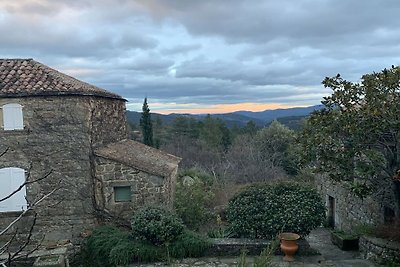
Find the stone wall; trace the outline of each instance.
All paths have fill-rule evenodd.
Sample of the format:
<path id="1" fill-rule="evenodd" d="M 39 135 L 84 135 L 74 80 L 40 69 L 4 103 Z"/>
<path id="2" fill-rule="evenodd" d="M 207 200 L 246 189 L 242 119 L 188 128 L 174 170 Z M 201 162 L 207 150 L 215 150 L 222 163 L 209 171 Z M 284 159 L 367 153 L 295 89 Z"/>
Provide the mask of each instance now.
<path id="1" fill-rule="evenodd" d="M 99 97 L 81 96 L 49 96 L 45 97 L 0 98 L 0 106 L 10 103 L 17 103 L 23 105 L 24 130 L 5 131 L 0 128 L 0 153 L 8 148 L 7 153 L 0 158 L 0 168 L 9 167 L 18 167 L 25 170 L 28 182 L 48 176 L 46 178 L 31 184 L 27 185 L 27 199 L 29 204 L 56 188 L 60 188 L 35 209 L 38 213 L 35 229 L 35 233 L 45 237 L 45 240 L 70 240 L 77 243 L 81 240 L 80 235 L 85 229 L 89 229 L 97 224 L 94 209 L 93 169 L 91 164 L 93 146 L 114 142 L 126 138 L 126 122 L 124 113 L 125 109 L 124 101 Z M 7 213 L 3 213 L 1 221 L 8 222 Z M 13 218 L 15 214 L 10 213 L 9 218 Z"/>
<path id="2" fill-rule="evenodd" d="M 379 264 L 384 264 L 395 263 L 400 264 L 400 242 L 391 241 L 384 239 L 371 237 L 361 236 L 359 243 L 360 251 L 362 255 L 365 259 L 371 260 Z"/>
<path id="3" fill-rule="evenodd" d="M 371 224 L 375 225 L 383 222 L 383 209 L 380 200 L 382 196 L 378 194 L 380 192 L 374 192 L 372 195 L 362 199 L 358 197 L 352 192 L 348 188 L 344 182 L 340 183 L 323 176 L 317 176 L 316 183 L 317 189 L 321 195 L 322 199 L 325 200 L 328 214 L 329 215 L 332 204 L 330 203 L 333 198 L 334 204 L 334 210 L 333 212 L 335 229 L 338 229 L 346 231 L 350 231 L 355 226 L 361 224 Z"/>
<path id="4" fill-rule="evenodd" d="M 163 177 L 147 173 L 121 163 L 100 157 L 96 157 L 95 171 L 96 175 L 96 200 L 99 208 L 107 211 L 115 216 L 124 218 L 129 220 L 132 216 L 134 212 L 144 206 L 152 204 L 161 204 L 171 206 L 171 192 L 170 177 Z M 130 186 L 131 190 L 132 198 L 130 202 L 115 202 L 114 187 L 118 186 Z"/>
<path id="5" fill-rule="evenodd" d="M 91 118 L 90 117 L 91 127 L 91 137 L 92 145 L 96 147 L 119 141 L 128 138 L 127 128 L 127 124 L 125 114 L 125 101 L 121 99 L 121 100 L 114 99 L 100 98 L 89 98 L 90 102 Z"/>

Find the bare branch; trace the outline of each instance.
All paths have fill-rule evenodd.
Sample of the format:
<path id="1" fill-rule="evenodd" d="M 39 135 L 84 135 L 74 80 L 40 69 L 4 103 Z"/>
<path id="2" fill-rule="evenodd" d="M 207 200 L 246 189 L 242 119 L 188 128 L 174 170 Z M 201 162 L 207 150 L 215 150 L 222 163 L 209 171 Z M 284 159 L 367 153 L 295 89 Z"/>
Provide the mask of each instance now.
<path id="1" fill-rule="evenodd" d="M 10 228 L 22 218 L 27 212 L 31 210 L 40 203 L 51 195 L 55 192 L 61 188 L 62 187 L 56 187 L 58 188 L 54 188 L 52 191 L 45 195 L 40 198 L 40 199 L 33 203 L 24 211 L 13 221 L 3 230 L 0 232 L 0 236 L 7 232 Z"/>
<path id="2" fill-rule="evenodd" d="M 29 230 L 29 232 L 28 236 L 25 241 L 23 245 L 14 253 L 13 254 L 8 260 L 9 261 L 8 263 L 10 264 L 12 260 L 13 260 L 18 257 L 18 256 L 28 245 L 31 239 L 33 232 L 34 227 L 36 224 L 37 217 L 37 213 L 35 212 L 34 218 L 31 226 Z"/>
<path id="3" fill-rule="evenodd" d="M 0 202 L 4 201 L 8 199 L 18 192 L 26 185 L 34 183 L 42 180 L 48 177 L 53 171 L 54 170 L 50 170 L 47 174 L 42 177 L 35 180 L 29 181 L 27 181 L 22 184 L 14 191 L 5 197 L 1 199 L 0 198 Z"/>
<path id="4" fill-rule="evenodd" d="M 0 157 L 1 157 L 7 153 L 9 149 L 9 147 L 7 147 L 4 151 L 0 153 Z"/>

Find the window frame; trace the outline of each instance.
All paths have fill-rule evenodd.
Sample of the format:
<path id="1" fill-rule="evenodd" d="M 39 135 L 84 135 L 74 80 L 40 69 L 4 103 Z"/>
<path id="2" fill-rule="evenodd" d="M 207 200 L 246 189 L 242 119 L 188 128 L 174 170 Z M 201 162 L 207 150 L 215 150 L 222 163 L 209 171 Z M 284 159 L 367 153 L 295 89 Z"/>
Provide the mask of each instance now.
<path id="1" fill-rule="evenodd" d="M 113 192 L 114 198 L 113 198 L 115 203 L 128 203 L 132 202 L 132 195 L 133 197 L 132 191 L 132 187 L 129 185 L 116 185 L 114 186 L 113 187 Z M 129 196 L 130 196 L 129 200 L 123 199 L 118 199 L 117 197 L 117 193 L 118 189 L 124 189 L 129 189 Z"/>

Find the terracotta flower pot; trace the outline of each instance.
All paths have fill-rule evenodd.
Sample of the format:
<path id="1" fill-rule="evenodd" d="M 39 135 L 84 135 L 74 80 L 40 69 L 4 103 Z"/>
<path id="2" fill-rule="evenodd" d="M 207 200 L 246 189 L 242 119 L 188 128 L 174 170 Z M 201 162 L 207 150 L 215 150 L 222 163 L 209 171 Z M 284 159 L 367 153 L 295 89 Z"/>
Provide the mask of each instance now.
<path id="1" fill-rule="evenodd" d="M 294 255 L 297 251 L 298 250 L 298 246 L 296 242 L 300 237 L 298 234 L 292 233 L 281 233 L 279 237 L 281 241 L 280 247 L 281 249 L 285 254 L 284 258 L 282 259 L 285 261 L 290 261 L 288 262 L 294 261 Z"/>

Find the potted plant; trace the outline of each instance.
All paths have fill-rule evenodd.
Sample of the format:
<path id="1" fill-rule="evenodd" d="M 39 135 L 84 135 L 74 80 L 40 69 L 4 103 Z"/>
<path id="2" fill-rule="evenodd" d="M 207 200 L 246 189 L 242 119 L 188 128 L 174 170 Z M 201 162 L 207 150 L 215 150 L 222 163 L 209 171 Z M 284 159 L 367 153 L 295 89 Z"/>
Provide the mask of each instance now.
<path id="1" fill-rule="evenodd" d="M 297 234 L 293 233 L 280 233 L 279 237 L 281 241 L 280 247 L 281 249 L 285 254 L 283 260 L 286 261 L 290 262 L 294 261 L 294 254 L 297 252 L 298 248 L 297 242 L 296 241 L 301 237 Z"/>

